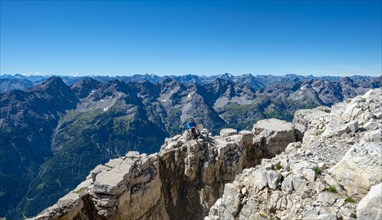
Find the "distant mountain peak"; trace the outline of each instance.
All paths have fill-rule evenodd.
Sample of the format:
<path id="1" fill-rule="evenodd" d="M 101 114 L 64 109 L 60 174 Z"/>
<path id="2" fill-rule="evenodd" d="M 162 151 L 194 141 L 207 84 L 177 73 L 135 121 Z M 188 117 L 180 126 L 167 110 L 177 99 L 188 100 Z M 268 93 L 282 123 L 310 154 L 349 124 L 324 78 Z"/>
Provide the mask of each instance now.
<path id="1" fill-rule="evenodd" d="M 75 93 L 81 98 L 88 96 L 90 93 L 91 92 L 98 88 L 103 84 L 97 80 L 94 79 L 89 77 L 87 77 L 85 78 L 79 82 L 78 82 L 71 86 L 71 90 Z"/>
<path id="2" fill-rule="evenodd" d="M 39 84 L 32 88 L 31 89 L 30 91 L 44 91 L 48 90 L 52 88 L 58 90 L 56 89 L 61 89 L 65 88 L 69 89 L 68 87 L 63 81 L 60 77 L 54 76 L 47 79 L 47 80 L 40 84 Z"/>
<path id="3" fill-rule="evenodd" d="M 231 75 L 233 74 L 227 73 L 223 73 L 225 74 L 221 74 L 219 78 L 220 78 L 232 81 L 235 79 L 235 76 Z"/>

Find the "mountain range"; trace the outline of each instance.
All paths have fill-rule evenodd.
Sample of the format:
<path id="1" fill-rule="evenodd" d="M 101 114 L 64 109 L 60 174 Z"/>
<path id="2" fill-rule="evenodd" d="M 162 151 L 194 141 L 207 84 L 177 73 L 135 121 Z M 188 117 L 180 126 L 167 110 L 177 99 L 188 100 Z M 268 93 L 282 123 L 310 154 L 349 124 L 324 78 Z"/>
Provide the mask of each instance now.
<path id="1" fill-rule="evenodd" d="M 380 81 L 379 77 L 364 76 L 356 75 L 347 77 L 333 76 L 311 76 L 313 75 L 304 76 L 293 74 L 289 74 L 280 76 L 270 75 L 254 75 L 250 74 L 236 75 L 236 76 L 226 73 L 219 75 L 214 75 L 208 76 L 187 74 L 189 75 L 173 75 L 161 76 L 145 73 L 147 74 L 137 74 L 129 76 L 91 76 L 90 77 L 101 82 L 107 82 L 116 79 L 127 83 L 130 82 L 139 82 L 148 81 L 155 84 L 161 82 L 166 79 L 173 79 L 182 83 L 188 83 L 193 82 L 199 84 L 210 83 L 219 78 L 234 82 L 241 82 L 255 89 L 259 89 L 264 88 L 282 83 L 289 83 L 312 80 L 326 80 L 332 82 L 341 82 L 342 79 L 347 78 L 357 83 L 355 84 L 369 84 L 371 83 L 377 85 Z M 0 75 L 0 93 L 4 93 L 16 89 L 25 90 L 46 80 L 52 76 L 45 75 L 25 75 L 19 74 L 11 75 L 8 74 L 4 75 Z M 72 85 L 80 81 L 89 76 L 59 76 L 67 85 Z"/>
<path id="2" fill-rule="evenodd" d="M 382 77 L 320 77 L 291 75 L 281 76 L 256 76 L 250 75 L 234 76 L 227 74 L 206 77 L 193 75 L 161 77 L 147 74 L 124 77 L 38 77 L 30 78 L 20 75 L 11 76 L 5 75 L 0 77 L 1 92 L 0 99 L 0 217 L 4 216 L 11 219 L 19 219 L 37 214 L 45 207 L 49 206 L 75 186 L 98 164 L 102 164 L 113 158 L 124 155 L 132 149 L 145 153 L 157 152 L 166 137 L 182 133 L 189 117 L 194 117 L 197 123 L 201 123 L 213 133 L 217 133 L 222 128 L 250 129 L 256 121 L 266 118 L 275 118 L 291 120 L 294 112 L 299 109 L 333 104 L 366 92 L 371 88 L 380 88 L 382 84 Z"/>

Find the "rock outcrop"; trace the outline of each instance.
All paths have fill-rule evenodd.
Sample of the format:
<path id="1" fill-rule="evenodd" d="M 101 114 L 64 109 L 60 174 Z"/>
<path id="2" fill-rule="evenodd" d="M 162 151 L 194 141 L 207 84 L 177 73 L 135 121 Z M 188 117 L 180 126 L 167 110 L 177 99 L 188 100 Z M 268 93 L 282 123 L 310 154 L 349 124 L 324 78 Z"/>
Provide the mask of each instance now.
<path id="1" fill-rule="evenodd" d="M 359 197 L 363 197 L 368 191 L 372 185 L 382 182 L 382 148 L 381 143 L 364 142 L 366 143 L 358 143 L 353 145 L 341 160 L 341 161 L 334 166 L 329 171 L 336 179 L 341 186 L 346 190 L 348 195 Z"/>
<path id="2" fill-rule="evenodd" d="M 294 127 L 286 122 L 277 121 L 276 123 L 285 123 L 289 126 L 282 127 L 276 126 L 273 130 L 270 126 L 262 132 L 261 139 L 256 139 L 251 131 L 238 131 L 234 129 L 222 129 L 219 136 L 213 136 L 206 130 L 202 130 L 202 136 L 196 140 L 189 138 L 187 133 L 166 139 L 159 153 L 149 155 L 130 152 L 124 157 L 114 159 L 103 165 L 99 165 L 93 169 L 85 181 L 51 207 L 47 209 L 33 219 L 71 219 L 75 218 L 84 219 L 203 219 L 208 213 L 210 208 L 223 193 L 225 184 L 234 180 L 235 176 L 241 173 L 244 168 L 253 166 L 265 156 L 274 156 L 274 152 L 278 152 L 284 150 L 289 142 L 281 141 L 283 135 L 288 134 L 295 136 Z M 258 125 L 265 124 L 261 120 Z"/>
<path id="3" fill-rule="evenodd" d="M 274 155 L 282 152 L 289 143 L 296 141 L 296 137 L 295 128 L 293 124 L 289 122 L 284 121 L 277 119 L 265 119 L 267 120 L 262 120 L 256 123 L 253 127 L 252 131 L 256 137 L 256 141 L 263 143 L 267 148 L 270 153 Z M 279 145 L 279 148 L 275 147 Z"/>
<path id="4" fill-rule="evenodd" d="M 329 219 L 377 219 L 381 218 L 382 197 L 381 193 L 382 169 L 382 145 L 381 140 L 382 114 L 382 89 L 368 91 L 366 94 L 336 105 L 331 108 L 323 107 L 307 110 L 300 110 L 295 113 L 294 126 L 300 131 L 305 132 L 302 143 L 298 142 L 290 143 L 284 152 L 271 159 L 263 159 L 260 165 L 247 169 L 237 176 L 233 182 L 225 185 L 223 196 L 212 207 L 206 220 L 219 219 Z"/>
<path id="5" fill-rule="evenodd" d="M 253 126 L 253 131 L 242 131 L 238 132 L 234 129 L 223 129 L 218 136 L 213 136 L 206 130 L 202 130 L 202 137 L 191 141 L 186 133 L 166 139 L 159 153 L 149 155 L 130 152 L 124 157 L 114 159 L 103 165 L 99 165 L 93 169 L 85 181 L 51 207 L 47 208 L 34 219 L 211 219 L 356 219 L 380 217 L 382 169 L 382 144 L 380 140 L 382 128 L 382 89 L 376 89 L 354 99 L 335 105 L 331 108 L 325 107 L 297 111 L 293 123 L 273 119 L 260 121 Z"/>
<path id="6" fill-rule="evenodd" d="M 370 188 L 372 189 L 370 191 L 370 192 L 361 200 L 357 208 L 357 216 L 359 219 L 370 220 L 378 219 L 382 219 L 382 183 L 380 183 Z"/>

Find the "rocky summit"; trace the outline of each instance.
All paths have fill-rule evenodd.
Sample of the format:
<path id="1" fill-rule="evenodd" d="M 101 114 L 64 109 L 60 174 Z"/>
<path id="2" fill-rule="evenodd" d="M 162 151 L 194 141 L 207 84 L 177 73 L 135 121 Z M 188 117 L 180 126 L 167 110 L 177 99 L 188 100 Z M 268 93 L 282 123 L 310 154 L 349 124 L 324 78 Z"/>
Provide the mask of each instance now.
<path id="1" fill-rule="evenodd" d="M 292 123 L 274 119 L 263 120 L 256 123 L 251 131 L 239 131 L 232 129 L 222 129 L 219 136 L 213 136 L 207 130 L 203 130 L 200 139 L 190 139 L 186 133 L 166 139 L 159 153 L 147 155 L 132 151 L 122 157 L 111 160 L 105 164 L 96 166 L 82 183 L 52 206 L 46 209 L 33 219 L 201 219 L 209 220 L 222 219 L 382 219 L 382 89 L 374 89 L 363 95 L 329 107 L 319 107 L 308 110 L 300 110 L 296 112 Z"/>
<path id="2" fill-rule="evenodd" d="M 231 183 L 225 185 L 222 198 L 218 199 L 211 209 L 205 220 L 220 219 L 338 219 L 381 219 L 382 201 L 381 187 L 382 175 L 382 89 L 371 90 L 364 95 L 335 105 L 331 108 L 321 107 L 309 110 L 300 110 L 295 113 L 294 124 L 304 135 L 302 142 L 293 142 L 288 145 L 285 151 L 270 159 L 263 159 L 260 165 L 245 170 Z"/>

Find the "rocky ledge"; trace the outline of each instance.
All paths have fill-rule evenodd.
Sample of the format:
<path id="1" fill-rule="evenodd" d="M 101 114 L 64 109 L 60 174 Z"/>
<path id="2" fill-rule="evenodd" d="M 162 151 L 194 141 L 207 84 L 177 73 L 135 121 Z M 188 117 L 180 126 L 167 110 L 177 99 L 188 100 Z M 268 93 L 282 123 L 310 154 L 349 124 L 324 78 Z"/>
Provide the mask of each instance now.
<path id="1" fill-rule="evenodd" d="M 381 217 L 382 145 L 382 90 L 378 89 L 370 91 L 364 95 L 329 108 L 324 107 L 296 112 L 294 122 L 290 123 L 274 119 L 263 120 L 255 124 L 252 131 L 237 131 L 233 129 L 223 129 L 218 136 L 212 136 L 204 129 L 202 137 L 196 140 L 190 140 L 185 133 L 166 140 L 159 153 L 148 155 L 130 151 L 126 156 L 112 160 L 93 169 L 86 180 L 52 206 L 46 209 L 33 219 L 201 219 L 350 219 L 375 219 Z"/>

